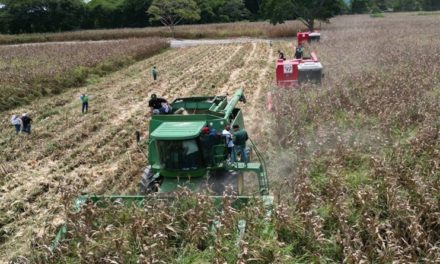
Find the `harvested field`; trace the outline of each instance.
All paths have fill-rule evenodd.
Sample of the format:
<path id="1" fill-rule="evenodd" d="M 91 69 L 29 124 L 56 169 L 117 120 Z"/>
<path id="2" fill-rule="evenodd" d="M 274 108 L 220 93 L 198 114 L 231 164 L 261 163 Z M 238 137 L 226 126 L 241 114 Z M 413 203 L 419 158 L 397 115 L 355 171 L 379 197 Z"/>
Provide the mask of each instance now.
<path id="1" fill-rule="evenodd" d="M 250 100 L 257 100 L 258 93 L 253 92 L 268 86 L 271 81 L 274 54 L 267 44 L 246 44 L 242 45 L 225 45 L 217 47 L 208 46 L 171 50 L 136 64 L 82 88 L 70 89 L 62 94 L 36 101 L 28 107 L 5 112 L 4 125 L 1 129 L 1 163 L 4 170 L 0 178 L 1 193 L 0 200 L 0 210 L 2 214 L 2 242 L 0 249 L 3 258 L 22 254 L 29 249 L 28 238 L 34 236 L 41 236 L 45 233 L 54 233 L 63 219 L 63 205 L 60 200 L 65 190 L 73 188 L 75 193 L 119 193 L 132 194 L 136 193 L 141 170 L 145 165 L 145 158 L 139 151 L 135 142 L 134 131 L 141 130 L 145 136 L 149 112 L 146 101 L 152 92 L 171 98 L 184 95 L 199 94 L 232 94 L 239 85 L 243 86 Z M 29 136 L 23 135 L 15 136 L 7 125 L 9 116 L 26 110 L 35 121 L 33 134 Z M 81 115 L 79 97 L 81 92 L 87 92 L 91 97 L 89 114 Z M 157 64 L 159 72 L 159 81 L 152 82 L 149 69 Z M 260 84 L 255 86 L 258 80 L 246 81 L 251 76 L 259 76 Z M 265 106 L 250 103 L 248 108 Z M 234 71 L 234 79 L 229 78 Z M 261 65 L 256 68 L 250 65 Z"/>
<path id="2" fill-rule="evenodd" d="M 42 96 L 61 93 L 65 88 L 76 87 L 85 84 L 87 78 L 93 75 L 101 76 L 109 72 L 114 71 L 139 60 L 157 53 L 169 45 L 165 39 L 151 38 L 147 39 L 137 39 L 123 40 L 111 42 L 87 43 L 50 44 L 15 46 L 0 46 L 0 69 L 2 73 L 0 77 L 0 110 L 5 110 L 31 101 Z"/>
<path id="3" fill-rule="evenodd" d="M 379 20 L 364 16 L 337 17 L 324 32 L 321 43 L 313 45 L 325 68 L 326 77 L 321 88 L 309 87 L 282 93 L 276 101 L 276 112 L 265 112 L 265 95 L 271 88 L 276 50 L 281 48 L 289 58 L 293 55 L 292 43 L 279 41 L 271 48 L 265 43 L 238 44 L 194 47 L 170 50 L 133 65 L 83 87 L 70 89 L 61 94 L 35 101 L 27 107 L 3 112 L 0 143 L 0 259 L 27 262 L 136 262 L 139 258 L 146 263 L 182 261 L 273 263 L 347 262 L 352 263 L 368 262 L 435 263 L 440 259 L 439 205 L 440 51 L 439 20 L 434 16 L 388 15 Z M 145 159 L 136 146 L 134 131 L 141 130 L 145 139 L 149 114 L 146 104 L 147 96 L 154 92 L 170 99 L 177 96 L 201 94 L 230 94 L 241 85 L 249 99 L 244 109 L 248 132 L 268 159 L 272 189 L 277 201 L 273 219 L 269 223 L 279 236 L 272 236 L 264 230 L 262 211 L 258 205 L 242 212 L 249 223 L 240 248 L 235 246 L 237 213 L 227 211 L 219 221 L 225 226 L 217 241 L 202 231 L 212 223 L 212 207 L 200 196 L 187 198 L 198 205 L 189 211 L 184 201 L 174 207 L 165 209 L 156 204 L 151 205 L 159 214 L 111 207 L 111 211 L 90 207 L 79 214 L 67 214 L 63 205 L 81 193 L 112 194 L 135 194 Z M 16 136 L 7 124 L 10 115 L 27 111 L 35 120 L 33 134 Z M 66 221 L 75 230 L 69 235 L 81 244 L 65 242 L 55 255 L 49 253 L 44 246 L 50 242 L 59 226 Z M 83 92 L 91 94 L 90 113 L 81 116 L 78 95 Z M 149 71 L 152 65 L 158 65 L 160 81 L 152 82 Z M 104 226 L 82 225 L 92 217 L 100 218 Z M 157 245 L 164 254 L 151 254 Z M 115 215 L 116 223 L 112 225 L 109 213 Z M 145 234 L 141 239 L 132 234 Z M 422 26 L 429 34 L 419 31 Z M 205 239 L 201 248 L 199 238 Z"/>

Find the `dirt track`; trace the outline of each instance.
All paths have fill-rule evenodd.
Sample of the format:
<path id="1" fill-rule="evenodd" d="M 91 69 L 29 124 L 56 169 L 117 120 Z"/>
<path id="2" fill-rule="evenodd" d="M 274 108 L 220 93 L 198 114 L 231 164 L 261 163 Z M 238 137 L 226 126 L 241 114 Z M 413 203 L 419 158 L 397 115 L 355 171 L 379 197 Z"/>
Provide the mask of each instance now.
<path id="1" fill-rule="evenodd" d="M 146 137 L 148 126 L 148 108 L 146 103 L 149 96 L 153 92 L 170 99 L 178 96 L 216 94 L 232 94 L 239 86 L 244 88 L 248 103 L 244 106 L 246 123 L 251 135 L 258 140 L 257 132 L 262 129 L 260 124 L 265 103 L 264 96 L 272 81 L 273 71 L 274 52 L 267 43 L 255 43 L 196 47 L 173 49 L 113 74 L 85 87 L 74 89 L 55 97 L 42 99 L 35 102 L 27 108 L 16 109 L 15 113 L 28 112 L 34 119 L 33 132 L 31 136 L 21 135 L 17 137 L 8 126 L 3 127 L 1 143 L 8 142 L 6 152 L 10 162 L 1 165 L 4 171 L 0 170 L 0 200 L 1 224 L 6 233 L 4 241 L 0 241 L 0 262 L 29 251 L 29 240 L 47 233 L 53 234 L 62 221 L 62 195 L 67 189 L 77 194 L 84 193 L 109 194 L 116 193 L 135 194 L 141 171 L 145 164 L 145 159 L 136 146 L 134 132 L 139 129 Z M 79 94 L 86 92 L 91 96 L 89 113 L 83 116 L 80 112 Z M 159 78 L 157 82 L 152 81 L 150 70 L 153 65 L 158 66 Z M 3 121 L 6 125 L 12 112 L 7 112 Z"/>

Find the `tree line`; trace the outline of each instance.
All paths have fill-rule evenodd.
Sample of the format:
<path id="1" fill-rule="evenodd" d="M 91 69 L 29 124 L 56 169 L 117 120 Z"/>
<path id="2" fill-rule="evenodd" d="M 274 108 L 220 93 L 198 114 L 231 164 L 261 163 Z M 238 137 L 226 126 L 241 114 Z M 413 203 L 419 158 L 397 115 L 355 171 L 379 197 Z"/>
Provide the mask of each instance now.
<path id="1" fill-rule="evenodd" d="M 350 13 L 358 14 L 363 13 L 373 12 L 388 11 L 433 11 L 440 10 L 440 0 L 351 0 L 348 5 Z"/>
<path id="2" fill-rule="evenodd" d="M 0 32 L 16 34 L 20 33 L 53 32 L 82 29 L 95 29 L 154 26 L 163 25 L 158 21 L 150 19 L 152 15 L 146 12 L 150 7 L 154 0 L 18 0 L 0 0 Z M 260 19 L 259 11 L 262 0 L 190 0 L 186 2 L 195 2 L 198 9 L 199 17 L 196 21 L 190 20 L 181 22 L 192 23 L 200 23 L 233 22 L 245 20 L 256 20 Z"/>
<path id="3" fill-rule="evenodd" d="M 288 19 L 301 19 L 309 28 L 313 28 L 314 19 L 326 20 L 335 15 L 342 13 L 361 13 L 392 9 L 396 11 L 435 10 L 440 10 L 440 0 L 303 0 L 18 0 L 0 0 L 0 32 L 9 34 L 65 31 L 83 29 L 95 29 L 156 26 L 163 25 L 164 17 L 159 15 L 161 10 L 153 8 L 154 4 L 170 5 L 178 10 L 172 14 L 179 17 L 174 21 L 189 24 L 199 24 L 244 21 L 242 20 L 255 21 L 268 19 L 273 23 L 280 23 Z M 187 6 L 191 7 L 190 13 L 185 9 Z"/>

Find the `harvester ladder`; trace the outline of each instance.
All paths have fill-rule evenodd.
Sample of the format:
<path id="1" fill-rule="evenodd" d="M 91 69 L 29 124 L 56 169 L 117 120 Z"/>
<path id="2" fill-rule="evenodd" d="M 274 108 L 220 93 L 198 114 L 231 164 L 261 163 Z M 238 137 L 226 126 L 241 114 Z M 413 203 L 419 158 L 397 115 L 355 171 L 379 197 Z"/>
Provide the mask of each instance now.
<path id="1" fill-rule="evenodd" d="M 251 147 L 254 151 L 261 165 L 261 171 L 262 172 L 258 173 L 259 187 L 261 195 L 268 195 L 269 193 L 268 176 L 267 172 L 267 168 L 264 157 L 261 154 L 251 138 L 248 139 L 251 143 Z"/>

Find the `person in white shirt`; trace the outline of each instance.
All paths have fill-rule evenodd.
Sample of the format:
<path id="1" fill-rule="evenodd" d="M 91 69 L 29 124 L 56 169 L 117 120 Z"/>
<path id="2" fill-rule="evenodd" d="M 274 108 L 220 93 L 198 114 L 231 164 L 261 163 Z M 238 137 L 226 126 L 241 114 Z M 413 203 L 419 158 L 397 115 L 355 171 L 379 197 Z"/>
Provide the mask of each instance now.
<path id="1" fill-rule="evenodd" d="M 230 131 L 231 128 L 229 124 L 227 124 L 225 128 L 222 132 L 222 136 L 225 137 L 226 146 L 228 150 L 228 157 L 231 163 L 235 161 L 235 153 L 234 148 L 233 137 Z"/>
<path id="2" fill-rule="evenodd" d="M 15 127 L 16 133 L 17 134 L 21 131 L 22 123 L 22 122 L 21 118 L 16 115 L 13 115 L 11 118 L 11 124 Z"/>

